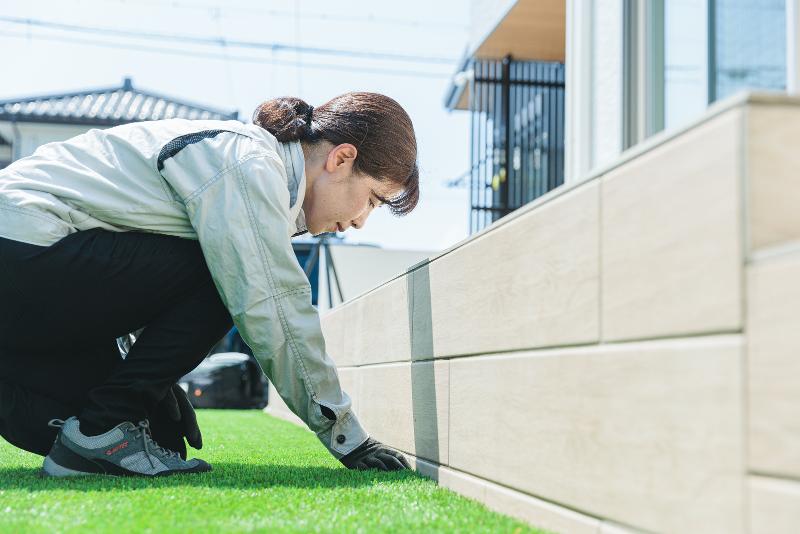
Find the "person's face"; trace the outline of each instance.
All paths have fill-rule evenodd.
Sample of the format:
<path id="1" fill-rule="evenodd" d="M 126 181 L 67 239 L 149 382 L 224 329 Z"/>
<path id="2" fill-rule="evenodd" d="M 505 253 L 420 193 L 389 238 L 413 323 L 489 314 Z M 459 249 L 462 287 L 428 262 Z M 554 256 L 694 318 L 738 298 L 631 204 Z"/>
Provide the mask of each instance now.
<path id="1" fill-rule="evenodd" d="M 382 204 L 380 198 L 391 198 L 397 191 L 392 189 L 393 184 L 387 184 L 365 175 L 353 175 L 352 170 L 357 150 L 352 144 L 343 144 L 331 149 L 322 163 L 322 170 L 314 169 L 314 173 L 318 172 L 306 193 L 303 204 L 307 229 L 313 235 L 329 232 L 344 231 L 351 227 L 358 229 L 362 228 L 371 212 Z"/>

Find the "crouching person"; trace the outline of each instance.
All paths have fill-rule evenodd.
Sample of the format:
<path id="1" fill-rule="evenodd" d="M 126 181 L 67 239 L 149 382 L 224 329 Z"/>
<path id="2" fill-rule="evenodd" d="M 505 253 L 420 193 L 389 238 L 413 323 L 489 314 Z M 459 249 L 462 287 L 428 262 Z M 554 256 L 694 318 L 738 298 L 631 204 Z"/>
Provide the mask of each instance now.
<path id="1" fill-rule="evenodd" d="M 234 324 L 287 405 L 313 430 L 328 450 L 348 468 L 394 470 L 409 467 L 404 455 L 370 438 L 351 408 L 351 400 L 340 386 L 334 363 L 327 354 L 317 311 L 312 305 L 310 285 L 292 250 L 291 236 L 362 228 L 373 209 L 386 205 L 397 216 L 414 209 L 419 195 L 415 136 L 410 119 L 398 103 L 382 94 L 357 92 L 344 94 L 317 108 L 291 96 L 267 101 L 255 110 L 252 125 L 233 121 L 166 119 L 92 130 L 66 141 L 47 144 L 0 171 L 0 435 L 15 446 L 45 456 L 42 473 L 51 477 L 90 474 L 149 476 L 210 471 L 207 461 L 187 457 L 185 439 L 198 450 L 203 442 L 191 405 L 176 381 L 198 365 L 212 347 Z M 117 337 L 143 330 L 124 359 L 120 357 Z"/>

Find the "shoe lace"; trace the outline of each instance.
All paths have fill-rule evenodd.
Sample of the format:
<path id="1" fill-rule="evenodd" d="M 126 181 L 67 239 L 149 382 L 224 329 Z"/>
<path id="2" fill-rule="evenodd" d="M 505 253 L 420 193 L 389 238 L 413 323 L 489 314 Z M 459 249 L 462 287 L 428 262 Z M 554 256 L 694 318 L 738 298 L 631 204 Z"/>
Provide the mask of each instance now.
<path id="1" fill-rule="evenodd" d="M 145 452 L 151 467 L 155 468 L 151 456 L 151 450 L 156 454 L 168 458 L 173 457 L 178 455 L 178 453 L 169 449 L 164 448 L 152 439 L 149 424 L 149 420 L 146 419 L 139 422 L 134 429 L 135 433 L 134 440 L 142 436 Z"/>

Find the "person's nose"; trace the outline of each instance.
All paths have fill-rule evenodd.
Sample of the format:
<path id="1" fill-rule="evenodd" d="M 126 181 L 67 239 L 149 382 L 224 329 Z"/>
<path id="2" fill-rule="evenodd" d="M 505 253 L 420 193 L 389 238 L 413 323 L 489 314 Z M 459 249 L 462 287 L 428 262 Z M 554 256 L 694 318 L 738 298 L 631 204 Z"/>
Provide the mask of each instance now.
<path id="1" fill-rule="evenodd" d="M 367 218 L 367 215 L 362 215 L 357 218 L 352 220 L 350 225 L 356 229 L 361 229 L 365 223 Z"/>
<path id="2" fill-rule="evenodd" d="M 357 229 L 361 229 L 365 224 L 368 217 L 372 210 L 368 208 L 361 214 L 356 218 L 351 221 L 352 226 Z"/>

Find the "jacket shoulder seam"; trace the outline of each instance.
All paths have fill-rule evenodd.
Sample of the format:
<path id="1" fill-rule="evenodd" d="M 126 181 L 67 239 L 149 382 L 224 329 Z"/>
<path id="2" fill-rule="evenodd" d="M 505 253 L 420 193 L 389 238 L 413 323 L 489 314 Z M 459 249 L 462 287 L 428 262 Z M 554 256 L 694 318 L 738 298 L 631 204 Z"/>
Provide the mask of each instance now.
<path id="1" fill-rule="evenodd" d="M 278 158 L 266 152 L 258 152 L 260 153 L 247 154 L 238 159 L 237 161 L 222 169 L 186 197 L 183 201 L 188 204 L 201 194 L 225 174 L 233 170 L 239 169 L 242 164 L 254 158 L 265 158 L 272 159 L 280 163 L 281 163 Z"/>

